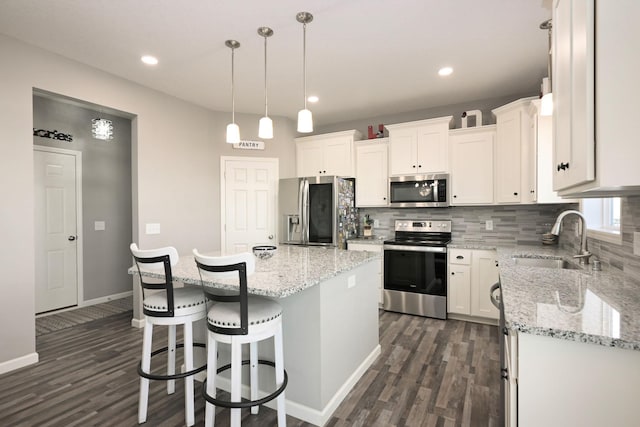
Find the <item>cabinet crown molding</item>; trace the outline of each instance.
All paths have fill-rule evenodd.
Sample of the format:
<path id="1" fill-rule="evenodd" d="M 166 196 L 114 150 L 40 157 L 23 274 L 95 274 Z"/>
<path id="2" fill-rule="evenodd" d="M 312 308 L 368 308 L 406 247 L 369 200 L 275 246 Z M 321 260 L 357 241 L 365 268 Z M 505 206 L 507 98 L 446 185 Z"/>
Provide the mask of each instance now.
<path id="1" fill-rule="evenodd" d="M 487 125 L 475 127 L 450 129 L 449 132 L 450 135 L 455 135 L 471 133 L 470 134 L 481 132 L 487 132 L 496 131 L 496 125 L 495 124 L 491 125 Z"/>
<path id="2" fill-rule="evenodd" d="M 344 131 L 328 133 L 295 138 L 295 142 L 317 141 L 323 139 L 327 139 L 345 136 L 352 136 L 354 141 L 362 139 L 362 133 L 357 130 L 348 130 Z"/>
<path id="3" fill-rule="evenodd" d="M 520 108 L 524 106 L 528 106 L 531 102 L 531 101 L 539 99 L 539 97 L 533 96 L 519 99 L 491 110 L 494 115 L 502 113 L 516 108 Z"/>
<path id="4" fill-rule="evenodd" d="M 383 126 L 388 130 L 392 130 L 399 129 L 407 127 L 413 127 L 427 125 L 432 125 L 442 123 L 448 123 L 450 128 L 453 126 L 453 116 L 446 116 L 442 117 L 415 121 L 399 123 L 395 124 L 385 125 Z"/>

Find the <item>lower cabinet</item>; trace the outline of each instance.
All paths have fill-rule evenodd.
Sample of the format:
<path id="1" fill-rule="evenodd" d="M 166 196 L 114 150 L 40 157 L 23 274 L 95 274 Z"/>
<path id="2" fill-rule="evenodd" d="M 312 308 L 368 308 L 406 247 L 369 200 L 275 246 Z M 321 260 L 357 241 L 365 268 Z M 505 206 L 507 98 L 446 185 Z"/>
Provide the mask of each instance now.
<path id="1" fill-rule="evenodd" d="M 509 392 L 510 398 L 510 422 L 505 425 L 524 427 L 559 426 L 599 427 L 604 426 L 638 426 L 638 397 L 640 393 L 640 351 L 584 342 L 580 342 L 510 331 L 517 338 L 512 345 L 515 369 L 510 370 L 509 377 L 514 377 Z"/>
<path id="2" fill-rule="evenodd" d="M 382 253 L 382 244 L 372 243 L 366 243 L 348 242 L 347 249 L 352 250 L 374 252 Z M 383 259 L 381 256 L 378 272 L 379 301 L 379 305 L 382 306 L 383 302 L 383 280 L 382 271 Z"/>
<path id="3" fill-rule="evenodd" d="M 471 318 L 478 318 L 495 320 L 499 319 L 499 312 L 492 304 L 490 298 L 490 287 L 498 281 L 499 271 L 497 264 L 497 253 L 493 250 L 449 249 L 448 254 L 448 269 L 449 273 L 447 302 L 448 301 L 448 314 L 457 314 Z"/>

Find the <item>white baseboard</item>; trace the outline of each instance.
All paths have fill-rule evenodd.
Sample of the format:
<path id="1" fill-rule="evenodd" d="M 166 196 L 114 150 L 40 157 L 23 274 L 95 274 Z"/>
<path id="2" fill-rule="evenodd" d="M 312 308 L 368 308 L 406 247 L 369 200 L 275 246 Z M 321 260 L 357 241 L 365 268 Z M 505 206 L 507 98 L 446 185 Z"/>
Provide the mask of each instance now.
<path id="1" fill-rule="evenodd" d="M 0 363 L 0 375 L 29 365 L 36 364 L 39 360 L 39 356 L 37 352 L 34 352 L 23 356 Z"/>
<path id="2" fill-rule="evenodd" d="M 125 298 L 133 295 L 133 291 L 128 291 L 126 292 L 119 293 L 84 301 L 77 306 L 81 307 L 90 306 L 92 305 L 104 303 L 119 299 Z"/>
<path id="3" fill-rule="evenodd" d="M 131 322 L 131 326 L 137 328 L 143 328 L 145 324 L 145 319 L 140 319 L 132 318 Z"/>
<path id="4" fill-rule="evenodd" d="M 377 357 L 381 354 L 381 346 L 377 345 L 374 349 L 364 360 L 347 380 L 343 384 L 329 401 L 325 407 L 320 410 L 286 399 L 286 414 L 317 426 L 324 426 L 347 395 L 366 371 L 372 366 Z M 219 375 L 216 379 L 216 387 L 226 391 L 230 392 L 231 388 L 230 379 Z M 242 396 L 249 396 L 250 390 L 249 385 L 243 385 Z M 264 405 L 270 408 L 276 410 L 276 402 L 273 400 Z M 201 382 L 206 376 L 204 371 L 195 377 Z M 268 394 L 260 391 L 258 396 L 263 397 Z"/>

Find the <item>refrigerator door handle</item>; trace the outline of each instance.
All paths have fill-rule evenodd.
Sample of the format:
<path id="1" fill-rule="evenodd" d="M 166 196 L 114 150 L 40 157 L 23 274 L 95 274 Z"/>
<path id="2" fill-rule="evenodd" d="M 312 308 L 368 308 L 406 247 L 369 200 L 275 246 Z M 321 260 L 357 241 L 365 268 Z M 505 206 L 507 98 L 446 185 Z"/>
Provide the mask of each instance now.
<path id="1" fill-rule="evenodd" d="M 304 187 L 305 179 L 300 179 L 299 185 L 298 198 L 298 216 L 300 223 L 299 222 L 300 232 L 300 243 L 304 243 L 304 233 L 305 221 L 303 208 L 304 192 Z"/>
<path id="2" fill-rule="evenodd" d="M 309 183 L 307 179 L 304 179 L 303 194 L 302 200 L 303 200 L 302 204 L 302 208 L 303 228 L 302 227 L 303 235 L 303 243 L 308 245 L 309 241 Z"/>

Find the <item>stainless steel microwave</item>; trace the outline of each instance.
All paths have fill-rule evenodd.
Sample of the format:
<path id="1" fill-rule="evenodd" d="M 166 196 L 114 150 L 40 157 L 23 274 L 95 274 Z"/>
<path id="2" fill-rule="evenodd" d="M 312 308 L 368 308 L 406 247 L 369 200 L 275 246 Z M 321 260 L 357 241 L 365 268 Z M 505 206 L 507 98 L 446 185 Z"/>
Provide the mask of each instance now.
<path id="1" fill-rule="evenodd" d="M 449 174 L 429 174 L 427 175 L 395 176 L 389 178 L 390 207 L 399 207 L 403 208 L 412 207 L 449 207 Z"/>

